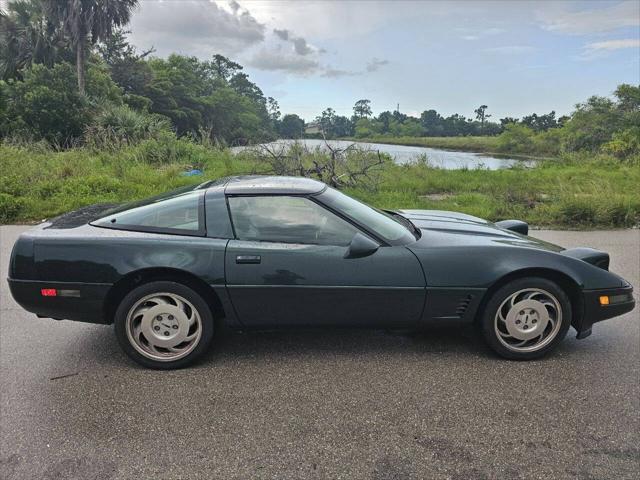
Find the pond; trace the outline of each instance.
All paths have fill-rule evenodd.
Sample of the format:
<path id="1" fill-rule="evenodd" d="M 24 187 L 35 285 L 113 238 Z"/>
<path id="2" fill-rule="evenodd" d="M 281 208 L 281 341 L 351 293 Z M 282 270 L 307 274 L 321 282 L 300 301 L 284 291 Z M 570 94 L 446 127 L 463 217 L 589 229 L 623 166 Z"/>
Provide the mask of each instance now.
<path id="1" fill-rule="evenodd" d="M 507 157 L 498 157 L 487 154 L 422 147 L 346 141 L 342 140 L 330 140 L 326 142 L 339 148 L 345 148 L 354 143 L 360 147 L 388 154 L 399 164 L 417 161 L 421 156 L 426 155 L 430 165 L 445 169 L 473 169 L 480 168 L 493 170 L 507 168 L 517 164 L 533 165 L 533 161 Z M 326 148 L 325 141 L 317 139 L 296 140 L 303 144 L 309 149 Z M 295 143 L 295 140 L 279 140 L 265 145 L 280 147 Z M 233 147 L 232 151 L 237 152 L 249 147 Z"/>

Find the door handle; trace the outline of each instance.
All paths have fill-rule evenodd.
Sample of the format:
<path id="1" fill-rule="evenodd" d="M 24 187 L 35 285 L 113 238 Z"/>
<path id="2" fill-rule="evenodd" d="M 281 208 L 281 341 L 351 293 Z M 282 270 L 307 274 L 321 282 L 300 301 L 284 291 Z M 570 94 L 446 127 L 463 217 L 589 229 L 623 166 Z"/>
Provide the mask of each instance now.
<path id="1" fill-rule="evenodd" d="M 237 255 L 236 258 L 236 263 L 239 264 L 260 264 L 261 262 L 261 256 L 257 255 Z"/>

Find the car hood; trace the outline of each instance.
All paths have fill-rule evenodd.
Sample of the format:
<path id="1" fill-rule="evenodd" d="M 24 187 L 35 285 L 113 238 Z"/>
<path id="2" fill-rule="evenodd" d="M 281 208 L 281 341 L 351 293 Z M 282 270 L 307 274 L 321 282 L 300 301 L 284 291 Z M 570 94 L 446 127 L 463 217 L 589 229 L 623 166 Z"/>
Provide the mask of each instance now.
<path id="1" fill-rule="evenodd" d="M 400 210 L 396 212 L 409 220 L 421 230 L 422 236 L 417 240 L 416 247 L 427 246 L 431 247 L 444 246 L 475 246 L 497 244 L 504 246 L 509 245 L 516 247 L 522 247 L 540 249 L 558 252 L 563 251 L 562 247 L 502 228 L 493 223 L 483 219 L 462 213 L 434 210 Z"/>

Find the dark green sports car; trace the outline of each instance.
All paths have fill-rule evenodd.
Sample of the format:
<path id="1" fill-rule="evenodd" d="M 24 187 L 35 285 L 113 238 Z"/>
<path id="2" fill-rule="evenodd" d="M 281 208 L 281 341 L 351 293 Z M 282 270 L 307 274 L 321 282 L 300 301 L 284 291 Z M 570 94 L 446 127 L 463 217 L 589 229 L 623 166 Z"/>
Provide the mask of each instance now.
<path id="1" fill-rule="evenodd" d="M 383 211 L 367 206 L 313 179 L 265 176 L 247 176 L 222 179 L 120 207 L 97 205 L 63 215 L 22 234 L 12 250 L 8 280 L 14 299 L 37 316 L 115 325 L 116 335 L 127 355 L 149 368 L 177 368 L 191 363 L 208 348 L 221 322 L 235 329 L 260 329 L 277 327 L 328 326 L 403 328 L 420 326 L 436 319 L 467 319 L 478 323 L 488 344 L 501 356 L 513 359 L 530 359 L 542 356 L 558 345 L 572 325 L 580 339 L 590 335 L 593 323 L 628 312 L 635 306 L 631 285 L 608 270 L 609 254 L 588 248 L 565 249 L 527 236 L 528 225 L 514 220 L 493 223 L 471 216 L 452 212 L 413 210 Z"/>

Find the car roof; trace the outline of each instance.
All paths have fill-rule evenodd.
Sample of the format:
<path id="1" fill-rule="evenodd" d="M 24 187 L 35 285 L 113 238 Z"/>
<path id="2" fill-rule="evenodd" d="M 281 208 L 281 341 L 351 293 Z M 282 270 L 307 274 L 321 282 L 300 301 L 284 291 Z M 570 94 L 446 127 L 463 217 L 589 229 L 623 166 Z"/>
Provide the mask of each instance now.
<path id="1" fill-rule="evenodd" d="M 306 195 L 320 193 L 327 188 L 326 184 L 320 181 L 308 178 L 284 176 L 260 175 L 252 175 L 250 176 L 234 176 L 219 180 L 210 185 L 211 188 L 221 188 L 224 184 L 224 193 L 230 195 L 240 195 L 263 194 L 271 195 L 280 194 Z"/>

